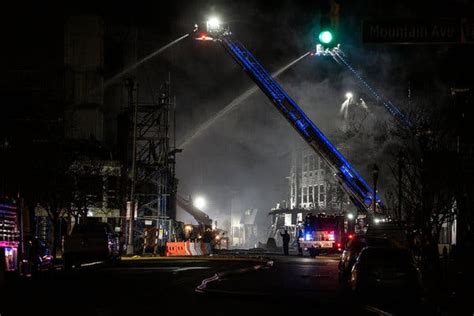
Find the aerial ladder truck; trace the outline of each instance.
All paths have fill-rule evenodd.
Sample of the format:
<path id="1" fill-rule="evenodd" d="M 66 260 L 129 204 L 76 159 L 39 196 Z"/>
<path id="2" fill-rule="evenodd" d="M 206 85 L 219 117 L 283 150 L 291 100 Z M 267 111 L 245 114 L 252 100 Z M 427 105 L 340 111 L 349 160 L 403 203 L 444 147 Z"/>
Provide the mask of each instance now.
<path id="1" fill-rule="evenodd" d="M 339 184 L 348 195 L 360 214 L 370 214 L 371 206 L 376 203 L 378 212 L 382 212 L 383 205 L 379 197 L 358 172 L 337 149 L 322 132 L 306 115 L 298 105 L 272 77 L 250 52 L 244 46 L 244 45 L 233 39 L 229 28 L 223 26 L 216 20 L 209 20 L 206 25 L 206 32 L 201 32 L 197 31 L 197 40 L 211 41 L 219 42 L 229 54 L 242 68 L 268 98 L 279 112 L 285 117 L 290 124 L 318 155 L 326 162 L 337 178 Z"/>

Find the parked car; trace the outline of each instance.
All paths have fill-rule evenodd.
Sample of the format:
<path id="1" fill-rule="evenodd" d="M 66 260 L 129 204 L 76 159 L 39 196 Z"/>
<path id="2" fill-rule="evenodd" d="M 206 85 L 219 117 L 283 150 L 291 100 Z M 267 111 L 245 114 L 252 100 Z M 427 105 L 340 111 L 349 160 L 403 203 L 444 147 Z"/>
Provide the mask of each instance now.
<path id="1" fill-rule="evenodd" d="M 394 297 L 415 300 L 419 300 L 421 292 L 421 276 L 416 264 L 413 256 L 409 250 L 403 248 L 375 247 L 366 247 L 360 253 L 351 271 L 350 286 L 355 293 L 372 297 L 380 294 L 393 293 L 396 295 L 385 297 Z"/>
<path id="2" fill-rule="evenodd" d="M 54 258 L 52 255 L 50 250 L 45 241 L 35 236 L 31 238 L 27 241 L 25 249 L 27 251 L 27 255 L 29 268 L 34 277 L 42 274 L 49 273 L 53 272 L 54 268 Z"/>
<path id="3" fill-rule="evenodd" d="M 339 266 L 339 280 L 342 282 L 347 282 L 349 278 L 352 268 L 356 260 L 362 249 L 369 246 L 374 247 L 396 247 L 389 239 L 362 235 L 356 235 L 346 243 L 346 246 L 340 257 Z"/>
<path id="4" fill-rule="evenodd" d="M 116 264 L 120 262 L 120 254 L 121 254 L 119 237 L 113 230 L 109 224 L 100 222 L 91 222 L 93 223 L 79 224 L 75 225 L 70 235 L 65 238 L 63 256 L 65 268 L 69 269 L 73 266 L 77 266 L 84 263 L 103 261 L 109 264 Z"/>

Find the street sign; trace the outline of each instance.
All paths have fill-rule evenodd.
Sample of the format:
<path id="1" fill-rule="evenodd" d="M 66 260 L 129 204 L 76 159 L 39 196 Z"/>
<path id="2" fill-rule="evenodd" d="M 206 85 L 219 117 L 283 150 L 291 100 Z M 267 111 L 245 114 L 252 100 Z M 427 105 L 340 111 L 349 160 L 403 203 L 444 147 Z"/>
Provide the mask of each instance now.
<path id="1" fill-rule="evenodd" d="M 463 19 L 444 19 L 434 20 L 412 19 L 390 19 L 386 20 L 367 20 L 363 22 L 363 43 L 370 43 L 408 44 L 430 44 L 459 43 L 474 42 L 474 22 Z"/>

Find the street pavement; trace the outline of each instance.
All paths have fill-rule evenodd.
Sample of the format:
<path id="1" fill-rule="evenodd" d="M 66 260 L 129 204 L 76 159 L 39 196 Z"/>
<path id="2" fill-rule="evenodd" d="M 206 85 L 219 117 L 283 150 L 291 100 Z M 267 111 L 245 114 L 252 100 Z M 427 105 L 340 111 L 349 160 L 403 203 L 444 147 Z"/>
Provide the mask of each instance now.
<path id="1" fill-rule="evenodd" d="M 150 314 L 157 315 L 162 311 L 175 312 L 179 314 L 233 315 L 264 312 L 274 314 L 308 312 L 326 312 L 336 315 L 350 313 L 354 315 L 383 315 L 387 311 L 374 304 L 366 304 L 353 298 L 347 289 L 339 284 L 337 272 L 337 256 L 323 256 L 315 258 L 292 256 L 271 255 L 265 258 L 245 257 L 171 258 L 158 258 L 123 260 L 120 266 L 106 266 L 100 263 L 83 267 L 70 271 L 56 271 L 52 277 L 16 282 L 2 299 L 0 315 L 139 315 Z"/>
<path id="2" fill-rule="evenodd" d="M 229 306 L 233 306 L 234 311 L 244 312 L 251 310 L 259 313 L 272 312 L 288 314 L 296 312 L 313 313 L 326 313 L 332 315 L 377 315 L 408 314 L 415 311 L 413 307 L 399 300 L 392 301 L 392 298 L 377 299 L 354 297 L 348 287 L 339 282 L 338 271 L 338 256 L 330 255 L 313 258 L 307 257 L 272 255 L 270 259 L 271 267 L 267 266 L 240 274 L 225 273 L 218 278 L 210 278 L 198 289 L 207 300 L 215 305 L 217 310 Z"/>

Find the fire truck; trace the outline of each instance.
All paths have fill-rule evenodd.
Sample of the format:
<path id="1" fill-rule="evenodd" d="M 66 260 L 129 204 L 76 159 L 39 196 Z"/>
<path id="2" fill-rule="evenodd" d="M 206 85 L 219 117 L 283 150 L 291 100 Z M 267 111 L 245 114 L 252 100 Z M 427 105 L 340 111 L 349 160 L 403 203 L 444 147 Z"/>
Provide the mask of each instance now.
<path id="1" fill-rule="evenodd" d="M 8 273 L 13 273 L 18 272 L 18 254 L 20 238 L 20 235 L 18 219 L 18 211 L 16 205 L 1 201 L 0 202 L 0 272 L 3 276 Z"/>
<path id="2" fill-rule="evenodd" d="M 344 231 L 344 216 L 340 215 L 326 215 L 322 213 L 316 215 L 308 214 L 303 222 L 299 239 L 299 247 L 308 252 L 310 256 L 316 256 L 322 252 L 330 253 L 335 252 L 341 252 L 345 234 Z"/>
<path id="3" fill-rule="evenodd" d="M 304 112 L 300 107 L 287 93 L 257 60 L 250 51 L 245 48 L 243 44 L 233 39 L 232 33 L 228 27 L 222 24 L 216 19 L 210 19 L 206 24 L 206 32 L 201 32 L 199 26 L 195 27 L 196 39 L 202 41 L 213 41 L 221 44 L 225 50 L 253 81 L 268 98 L 274 106 L 314 151 L 323 159 L 334 174 L 338 183 L 348 195 L 351 201 L 357 209 L 359 214 L 369 214 L 372 205 L 377 205 L 377 211 L 382 212 L 384 208 L 381 199 L 367 182 Z M 338 230 L 334 227 L 334 240 Z M 319 238 L 316 232 L 315 237 Z M 327 234 L 328 239 L 331 234 Z M 327 240 L 327 244 L 332 241 Z"/>

